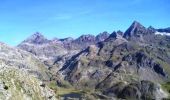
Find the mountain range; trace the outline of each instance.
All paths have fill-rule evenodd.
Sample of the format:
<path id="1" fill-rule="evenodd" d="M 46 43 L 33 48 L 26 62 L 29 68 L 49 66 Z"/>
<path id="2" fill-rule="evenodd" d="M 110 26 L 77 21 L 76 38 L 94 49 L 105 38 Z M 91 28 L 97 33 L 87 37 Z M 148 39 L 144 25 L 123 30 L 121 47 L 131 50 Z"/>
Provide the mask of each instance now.
<path id="1" fill-rule="evenodd" d="M 19 100 L 17 99 L 50 100 L 60 99 L 67 100 L 73 99 L 84 100 L 94 100 L 98 99 L 111 100 L 155 100 L 168 99 L 170 95 L 170 77 L 169 79 L 170 71 L 170 28 L 156 29 L 151 26 L 147 28 L 135 20 L 125 32 L 119 31 L 115 31 L 111 33 L 105 32 L 100 33 L 96 36 L 88 34 L 87 35 L 83 35 L 75 39 L 70 37 L 62 39 L 55 38 L 51 40 L 44 37 L 41 33 L 37 32 L 23 41 L 15 47 L 11 47 L 3 43 L 0 43 L 0 69 L 1 67 L 0 76 L 0 99 Z"/>

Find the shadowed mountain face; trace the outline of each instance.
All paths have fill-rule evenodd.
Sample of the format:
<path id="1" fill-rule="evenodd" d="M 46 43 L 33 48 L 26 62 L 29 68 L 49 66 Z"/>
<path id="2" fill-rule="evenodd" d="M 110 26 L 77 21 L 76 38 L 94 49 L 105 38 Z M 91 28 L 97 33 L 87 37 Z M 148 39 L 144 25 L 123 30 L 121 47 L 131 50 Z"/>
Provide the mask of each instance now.
<path id="1" fill-rule="evenodd" d="M 123 36 L 125 38 L 129 40 L 132 40 L 145 41 L 143 38 L 143 37 L 152 35 L 153 33 L 154 35 L 154 30 L 153 32 L 152 28 L 146 28 L 138 22 L 134 21 L 131 26 L 127 29 Z"/>
<path id="2" fill-rule="evenodd" d="M 137 38 L 137 36 L 145 34 L 147 30 L 146 29 L 146 28 L 139 23 L 135 21 L 134 21 L 130 27 L 125 31 L 127 32 L 125 32 L 123 37 L 127 38 L 128 39 L 136 36 Z"/>
<path id="3" fill-rule="evenodd" d="M 80 95 L 76 98 L 85 98 L 83 99 L 94 98 L 91 100 L 98 99 L 107 99 L 109 100 L 118 98 L 123 99 L 142 100 L 155 99 L 160 100 L 160 99 L 168 97 L 168 93 L 162 89 L 160 85 L 168 81 L 169 81 L 170 69 L 170 37 L 165 34 L 162 35 L 162 33 L 168 32 L 168 28 L 166 29 L 156 29 L 152 27 L 146 28 L 135 20 L 132 24 L 124 33 L 120 31 L 115 32 L 115 31 L 110 34 L 106 32 L 101 33 L 96 36 L 90 35 L 83 35 L 76 39 L 71 38 L 71 37 L 63 39 L 54 38 L 53 40 L 49 40 L 39 33 L 36 33 L 17 46 L 18 50 L 22 49 L 34 55 L 43 66 L 49 70 L 43 76 L 47 74 L 50 78 L 47 83 L 52 81 L 54 86 L 59 86 L 61 87 L 69 85 L 72 88 L 83 91 L 83 95 L 78 94 Z M 40 71 L 39 73 L 40 75 L 44 72 Z M 64 96 L 68 96 L 72 94 L 67 94 Z M 65 82 L 69 83 L 66 85 Z M 53 87 L 52 89 L 57 89 Z"/>

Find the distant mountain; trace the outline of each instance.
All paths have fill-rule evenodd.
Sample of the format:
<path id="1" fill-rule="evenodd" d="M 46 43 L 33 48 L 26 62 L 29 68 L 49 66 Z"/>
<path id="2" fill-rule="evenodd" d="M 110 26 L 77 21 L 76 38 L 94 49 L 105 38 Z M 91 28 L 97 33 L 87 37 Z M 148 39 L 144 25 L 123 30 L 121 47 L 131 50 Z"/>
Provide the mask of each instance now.
<path id="1" fill-rule="evenodd" d="M 124 36 L 122 36 L 128 39 L 135 36 L 142 34 L 141 34 L 146 32 L 146 28 L 140 24 L 139 22 L 135 21 L 132 23 L 132 25 L 125 31 Z M 140 32 L 140 33 L 139 32 Z M 139 33 L 139 34 L 138 33 Z"/>
<path id="2" fill-rule="evenodd" d="M 112 33 L 105 41 L 97 43 L 96 45 L 91 45 L 77 54 L 73 56 L 65 62 L 59 72 L 63 74 L 68 81 L 74 86 L 80 89 L 94 89 L 101 90 L 102 93 L 110 98 L 117 96 L 118 98 L 127 99 L 129 98 L 139 100 L 137 99 L 147 98 L 158 99 L 166 97 L 167 93 L 161 91 L 159 86 L 153 83 L 160 83 L 167 80 L 170 73 L 169 70 L 165 70 L 170 67 L 170 60 L 169 47 L 167 46 L 170 42 L 170 37 L 163 36 L 159 36 L 153 33 L 157 32 L 150 27 L 146 28 L 138 22 L 134 21 L 132 24 L 123 35 L 120 31 Z M 142 91 L 144 90 L 148 91 L 149 97 Z M 150 90 L 148 90 L 151 86 L 155 87 Z M 142 84 L 145 84 L 147 88 Z M 157 90 L 159 92 L 153 92 Z M 92 41 L 95 38 L 93 37 Z M 136 89 L 133 91 L 130 90 Z M 138 91 L 137 94 L 135 91 Z"/>
<path id="3" fill-rule="evenodd" d="M 106 32 L 103 32 L 97 35 L 96 38 L 96 42 L 100 42 L 103 41 L 109 37 L 111 35 L 109 33 L 105 31 Z"/>
<path id="4" fill-rule="evenodd" d="M 130 39 L 140 39 L 141 40 L 142 39 L 144 35 L 148 35 L 154 33 L 151 29 L 151 28 L 146 29 L 148 28 L 146 28 L 138 22 L 136 21 L 134 21 L 130 27 L 126 30 L 123 36 L 125 38 L 129 40 Z"/>
<path id="5" fill-rule="evenodd" d="M 114 31 L 110 34 L 107 32 L 103 32 L 96 36 L 89 34 L 80 36 L 76 39 L 70 38 L 72 37 L 62 39 L 54 38 L 53 40 L 49 40 L 39 33 L 36 33 L 18 45 L 18 48 L 27 51 L 37 57 L 48 69 L 48 74 L 50 77 L 50 82 L 52 81 L 55 86 L 62 88 L 71 85 L 71 88 L 75 88 L 77 90 L 81 90 L 81 96 L 75 98 L 92 100 L 97 99 L 103 99 L 108 100 L 117 99 L 144 100 L 148 100 L 152 99 L 156 100 L 160 100 L 168 97 L 169 93 L 163 88 L 165 84 L 169 86 L 170 64 L 170 36 L 164 34 L 168 29 L 159 31 L 161 30 L 156 29 L 151 26 L 147 28 L 135 20 L 125 32 L 119 31 Z M 52 88 L 55 90 L 57 88 Z"/>
<path id="6" fill-rule="evenodd" d="M 22 42 L 25 43 L 29 43 L 36 44 L 40 44 L 49 43 L 50 41 L 44 37 L 41 33 L 37 32 L 36 33 L 32 35 L 32 36 Z"/>
<path id="7" fill-rule="evenodd" d="M 46 39 L 42 34 L 37 32 L 25 40 L 20 44 L 17 46 L 20 48 L 29 52 L 30 52 L 35 55 L 42 59 L 51 59 L 55 58 L 59 56 L 62 56 L 70 52 L 75 51 L 79 51 L 83 49 L 84 49 L 90 45 L 94 44 L 98 42 L 103 41 L 107 38 L 109 37 L 109 33 L 105 32 L 101 33 L 95 37 L 96 36 L 90 35 L 83 35 L 78 38 L 74 40 L 74 39 L 70 37 L 62 39 L 54 38 L 56 39 L 50 40 Z"/>
<path id="8" fill-rule="evenodd" d="M 57 56 L 60 55 L 62 55 L 67 54 L 67 50 L 63 47 L 62 41 L 61 43 L 60 41 L 55 39 L 52 41 L 45 38 L 44 37 L 43 35 L 39 33 L 36 33 L 34 34 L 27 39 L 22 42 L 22 43 L 18 45 L 18 47 L 31 53 L 39 57 L 39 58 L 44 60 L 45 59 L 52 59 Z"/>
<path id="9" fill-rule="evenodd" d="M 170 33 L 170 27 L 162 29 L 157 29 L 158 32 L 163 32 Z"/>

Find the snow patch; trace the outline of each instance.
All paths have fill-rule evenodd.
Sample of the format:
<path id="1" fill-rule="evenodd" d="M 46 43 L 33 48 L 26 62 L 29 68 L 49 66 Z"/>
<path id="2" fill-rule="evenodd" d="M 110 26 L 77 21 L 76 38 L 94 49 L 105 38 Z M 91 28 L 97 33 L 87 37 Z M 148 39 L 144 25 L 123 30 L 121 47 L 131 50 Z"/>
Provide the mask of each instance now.
<path id="1" fill-rule="evenodd" d="M 155 32 L 156 36 L 157 35 L 161 34 L 159 35 L 165 35 L 170 36 L 170 33 L 164 32 Z"/>

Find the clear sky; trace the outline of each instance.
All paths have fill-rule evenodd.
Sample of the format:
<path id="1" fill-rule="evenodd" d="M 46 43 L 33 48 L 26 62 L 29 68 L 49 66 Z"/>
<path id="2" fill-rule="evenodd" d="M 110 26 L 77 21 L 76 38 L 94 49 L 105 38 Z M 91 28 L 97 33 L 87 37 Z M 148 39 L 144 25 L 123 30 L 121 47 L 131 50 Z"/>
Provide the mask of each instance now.
<path id="1" fill-rule="evenodd" d="M 62 38 L 70 36 L 75 38 L 83 34 L 93 34 L 95 35 L 101 32 L 106 31 L 111 32 L 115 30 L 120 30 L 125 31 L 134 20 L 138 21 L 142 24 L 147 27 L 151 25 L 156 28 L 160 28 L 170 27 L 170 0 L 0 0 L 0 41 L 4 42 L 10 45 L 14 46 L 18 44 L 26 38 L 31 35 L 35 32 L 41 32 L 45 36 L 50 39 L 54 37 Z"/>

